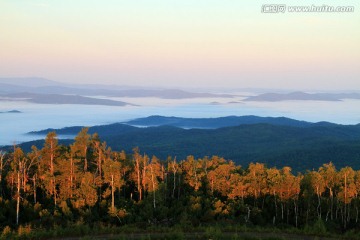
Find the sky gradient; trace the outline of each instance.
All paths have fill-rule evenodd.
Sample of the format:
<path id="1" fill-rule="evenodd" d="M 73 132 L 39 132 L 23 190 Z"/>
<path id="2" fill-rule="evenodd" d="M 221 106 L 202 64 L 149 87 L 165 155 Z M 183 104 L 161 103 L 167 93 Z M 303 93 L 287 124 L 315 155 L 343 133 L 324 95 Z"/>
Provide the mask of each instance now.
<path id="1" fill-rule="evenodd" d="M 298 5 L 327 4 L 333 6 L 355 6 L 355 13 L 289 13 L 269 14 L 261 13 L 261 6 L 272 2 L 261 0 L 246 1 L 232 0 L 108 0 L 63 0 L 59 1 L 31 0 L 0 0 L 0 77 L 41 77 L 68 83 L 102 83 L 126 85 L 177 87 L 267 88 L 345 90 L 360 90 L 360 1 L 350 1 L 285 1 L 281 3 Z"/>

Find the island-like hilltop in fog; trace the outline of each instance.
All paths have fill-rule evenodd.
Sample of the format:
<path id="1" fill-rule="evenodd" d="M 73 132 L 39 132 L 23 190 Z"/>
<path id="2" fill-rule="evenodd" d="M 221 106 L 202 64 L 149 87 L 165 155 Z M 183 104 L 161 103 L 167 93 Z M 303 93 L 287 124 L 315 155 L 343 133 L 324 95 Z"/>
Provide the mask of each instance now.
<path id="1" fill-rule="evenodd" d="M 312 101 L 340 101 L 344 99 L 360 99 L 360 94 L 358 93 L 314 93 L 296 92 L 293 92 L 284 94 L 278 93 L 266 93 L 255 96 L 247 97 L 249 98 L 244 99 L 244 101 L 264 101 L 271 102 L 295 100 Z"/>
<path id="2" fill-rule="evenodd" d="M 106 98 L 111 98 L 128 97 L 132 98 L 147 97 L 152 97 L 166 99 L 178 99 L 201 98 L 215 98 L 220 97 L 231 98 L 234 96 L 227 94 L 220 94 L 192 92 L 175 89 L 158 89 L 108 85 L 94 84 L 95 85 L 87 84 L 65 84 L 41 78 L 0 78 L 0 100 L 13 101 L 24 101 L 42 104 L 75 104 L 96 105 L 119 106 L 129 105 L 130 103 L 123 102 L 118 100 L 104 99 L 99 98 L 98 96 L 103 96 Z"/>
<path id="3" fill-rule="evenodd" d="M 118 106 L 133 105 L 128 103 L 120 101 L 116 101 L 107 99 L 103 99 L 88 97 L 77 95 L 73 95 L 51 94 L 40 94 L 24 92 L 19 93 L 4 94 L 2 100 L 13 101 L 25 101 L 33 103 L 44 104 L 69 104 L 92 105 L 99 105 L 114 106 Z"/>
<path id="4" fill-rule="evenodd" d="M 1 112 L 0 110 L 0 114 L 3 113 L 11 113 L 9 114 L 16 113 L 21 113 L 21 111 L 17 110 L 8 110 L 10 111 Z"/>
<path id="5" fill-rule="evenodd" d="M 142 98 L 177 99 L 212 98 L 241 98 L 241 100 L 231 101 L 228 103 L 236 103 L 256 101 L 272 102 L 285 101 L 341 101 L 345 99 L 360 99 L 360 93 L 356 92 L 352 93 L 308 93 L 304 92 L 276 93 L 265 92 L 250 96 L 244 96 L 236 94 L 200 92 L 186 91 L 179 89 L 148 88 L 129 86 L 106 85 L 98 84 L 66 84 L 41 78 L 0 78 L 0 101 L 25 101 L 40 104 L 70 104 L 93 105 L 122 106 L 133 104 L 124 101 L 114 100 L 114 98 Z M 221 104 L 213 101 L 209 104 Z"/>

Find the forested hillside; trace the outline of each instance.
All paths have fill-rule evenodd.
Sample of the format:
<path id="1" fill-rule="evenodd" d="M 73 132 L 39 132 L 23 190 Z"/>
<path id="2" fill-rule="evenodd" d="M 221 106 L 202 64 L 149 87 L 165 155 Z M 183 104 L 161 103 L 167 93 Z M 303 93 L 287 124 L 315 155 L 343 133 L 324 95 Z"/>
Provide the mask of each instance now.
<path id="1" fill-rule="evenodd" d="M 83 128 L 71 145 L 59 145 L 56 133 L 51 131 L 47 136 L 44 145 L 39 149 L 33 146 L 32 151 L 25 153 L 20 147 L 14 146 L 10 152 L 0 152 L 0 217 L 1 229 L 14 228 L 19 225 L 46 228 L 50 228 L 55 225 L 67 226 L 79 221 L 90 225 L 101 222 L 112 225 L 136 224 L 143 227 L 151 225 L 172 226 L 178 224 L 196 226 L 220 221 L 248 225 L 271 226 L 291 226 L 302 229 L 315 223 L 324 225 L 328 230 L 339 233 L 349 229 L 359 230 L 360 184 L 360 171 L 356 171 L 350 166 L 337 169 L 331 162 L 324 164 L 318 169 L 310 169 L 303 174 L 294 174 L 289 166 L 279 168 L 268 167 L 262 163 L 251 163 L 245 166 L 240 166 L 231 161 L 217 156 L 196 158 L 191 155 L 181 158 L 177 157 L 161 158 L 146 154 L 136 147 L 130 152 L 114 151 L 101 141 L 97 134 L 90 135 L 87 128 Z"/>
<path id="2" fill-rule="evenodd" d="M 137 146 L 144 152 L 151 156 L 154 155 L 164 160 L 169 156 L 185 159 L 188 155 L 192 155 L 196 158 L 215 155 L 230 159 L 239 165 L 246 166 L 251 162 L 261 162 L 270 167 L 279 167 L 290 166 L 295 173 L 299 171 L 304 172 L 308 169 L 316 169 L 326 162 L 332 161 L 338 167 L 351 166 L 356 169 L 360 169 L 360 125 L 340 125 L 328 123 L 310 123 L 283 118 L 266 118 L 252 117 L 238 118 L 229 117 L 221 119 L 206 119 L 198 120 L 160 117 L 166 122 L 196 124 L 203 122 L 210 124 L 233 124 L 239 120 L 243 121 L 242 125 L 210 129 L 186 129 L 170 126 L 146 127 L 135 127 L 119 123 L 107 125 L 90 127 L 89 134 L 98 133 L 102 140 L 106 142 L 113 150 L 131 152 L 133 148 Z M 75 136 L 83 127 L 69 127 L 55 131 L 61 135 L 70 135 Z M 31 151 L 30 147 L 35 144 L 39 147 L 43 146 L 43 141 L 26 143 L 20 146 L 26 151 Z M 49 129 L 35 133 L 45 135 L 55 129 Z M 258 121 L 274 123 L 245 124 L 245 122 L 260 122 Z M 70 144 L 72 140 L 67 140 L 62 143 Z"/>
<path id="3" fill-rule="evenodd" d="M 143 118 L 136 119 L 125 122 L 126 124 L 138 126 L 161 126 L 165 125 L 178 127 L 183 128 L 207 128 L 212 129 L 224 127 L 237 126 L 245 124 L 254 124 L 265 123 L 275 125 L 295 126 L 300 127 L 305 127 L 310 126 L 313 124 L 305 121 L 301 121 L 283 117 L 262 117 L 249 115 L 247 116 L 231 116 L 212 118 L 189 118 L 175 117 L 155 116 L 151 116 Z"/>

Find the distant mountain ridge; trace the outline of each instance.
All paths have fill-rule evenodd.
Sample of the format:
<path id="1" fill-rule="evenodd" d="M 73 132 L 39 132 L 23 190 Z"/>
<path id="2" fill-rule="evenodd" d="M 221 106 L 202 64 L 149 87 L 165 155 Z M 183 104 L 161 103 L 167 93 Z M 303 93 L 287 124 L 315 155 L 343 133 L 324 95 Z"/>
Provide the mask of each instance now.
<path id="1" fill-rule="evenodd" d="M 120 101 L 116 101 L 112 100 L 95 98 L 79 96 L 80 95 L 71 95 L 49 94 L 40 94 L 21 92 L 23 93 L 4 94 L 0 96 L 3 100 L 12 101 L 23 101 L 41 104 L 70 104 L 93 105 L 99 105 L 114 106 L 118 106 L 133 105 L 128 103 Z"/>
<path id="2" fill-rule="evenodd" d="M 123 124 L 118 123 L 109 125 L 89 127 L 89 134 L 97 132 L 102 140 L 107 142 L 108 146 L 115 150 L 123 150 L 130 152 L 137 146 L 148 155 L 155 155 L 165 160 L 169 155 L 182 159 L 189 155 L 199 157 L 217 155 L 233 160 L 238 164 L 245 165 L 251 162 L 265 162 L 269 167 L 274 166 L 280 167 L 285 166 L 290 166 L 296 171 L 302 171 L 308 169 L 317 168 L 323 164 L 332 161 L 337 167 L 351 166 L 355 169 L 360 169 L 360 125 L 341 125 L 329 123 L 303 123 L 298 126 L 280 125 L 265 123 L 249 124 L 211 129 L 184 129 L 173 126 L 163 126 L 141 128 Z M 44 135 L 48 132 L 55 130 L 60 135 L 75 135 L 83 128 L 79 126 L 62 129 L 49 129 L 31 133 Z M 29 149 L 30 145 L 35 144 L 41 147 L 44 141 L 37 141 L 21 144 L 25 149 Z M 70 144 L 73 140 L 62 140 L 65 144 Z"/>
<path id="3" fill-rule="evenodd" d="M 244 101 L 266 101 L 270 102 L 283 101 L 297 100 L 310 101 L 341 101 L 344 99 L 360 99 L 360 93 L 314 93 L 296 92 L 292 92 L 284 94 L 280 93 L 266 93 L 255 96 L 251 96 L 244 99 Z"/>
<path id="4" fill-rule="evenodd" d="M 189 129 L 214 129 L 226 127 L 232 127 L 241 125 L 262 124 L 267 124 L 283 126 L 304 127 L 319 126 L 339 126 L 337 124 L 326 122 L 310 123 L 312 122 L 301 121 L 284 117 L 262 117 L 250 115 L 246 116 L 231 116 L 212 118 L 191 118 L 171 117 L 155 115 L 143 118 L 139 118 L 124 122 L 107 125 L 91 126 L 89 130 L 91 134 L 96 132 L 102 135 L 107 135 L 117 131 L 107 131 L 106 129 L 110 129 L 114 128 L 123 130 L 130 129 L 125 126 L 129 126 L 133 130 L 138 129 L 139 126 L 144 127 L 149 127 L 168 126 Z M 30 132 L 29 134 L 38 134 L 42 135 L 46 134 L 50 131 L 55 131 L 59 134 L 68 135 L 75 135 L 85 126 L 76 126 L 74 127 L 68 127 L 60 129 L 48 129 Z M 105 129 L 106 132 L 102 132 Z"/>
<path id="5" fill-rule="evenodd" d="M 226 98 L 243 97 L 239 95 L 228 93 L 213 93 L 198 91 L 195 92 L 178 89 L 149 88 L 130 86 L 124 86 L 97 84 L 70 84 L 62 83 L 42 78 L 31 77 L 33 78 L 0 78 L 0 94 L 6 94 L 24 92 L 43 94 L 54 94 L 69 95 L 92 96 L 123 97 L 141 98 L 142 97 L 153 97 L 165 99 L 180 99 L 203 98 Z M 297 92 L 283 93 L 265 93 L 254 96 L 247 97 L 242 101 L 264 101 L 271 102 L 295 100 L 308 101 L 341 101 L 344 99 L 360 99 L 360 92 L 346 93 L 309 93 L 298 91 Z M 261 90 L 266 92 L 266 89 Z"/>
<path id="6" fill-rule="evenodd" d="M 97 133 L 104 136 L 115 135 L 117 135 L 119 132 L 124 133 L 130 132 L 139 129 L 139 128 L 119 123 L 113 123 L 115 124 L 104 125 L 94 126 L 90 126 L 89 129 L 89 133 L 92 134 Z M 76 135 L 83 128 L 87 126 L 73 126 L 71 127 L 67 127 L 59 129 L 55 129 L 51 128 L 39 131 L 32 131 L 27 134 L 45 135 L 49 132 L 55 131 L 60 135 Z"/>
<path id="7" fill-rule="evenodd" d="M 30 87 L 34 88 L 38 87 L 51 86 L 59 86 L 62 84 L 61 83 L 43 78 L 35 77 L 16 77 L 12 78 L 0 78 L 0 84 L 5 84 L 15 86 Z"/>
<path id="8" fill-rule="evenodd" d="M 178 89 L 161 89 L 145 88 L 126 86 L 101 85 L 77 84 L 66 84 L 41 78 L 0 78 L 0 93 L 5 94 L 10 94 L 22 92 L 41 94 L 54 94 L 69 95 L 92 96 L 121 97 L 132 97 L 136 98 L 143 97 L 154 97 L 166 99 L 177 99 L 200 98 L 206 98 L 210 97 L 217 98 L 221 97 L 228 98 L 234 97 L 234 95 L 228 94 L 221 94 L 201 92 L 191 92 Z"/>
<path id="9" fill-rule="evenodd" d="M 157 126 L 166 125 L 178 127 L 183 128 L 209 128 L 209 129 L 225 127 L 242 125 L 243 124 L 253 124 L 264 123 L 276 125 L 281 125 L 303 127 L 307 127 L 313 124 L 309 122 L 296 120 L 288 118 L 282 117 L 263 117 L 248 115 L 250 116 L 230 116 L 214 118 L 188 118 L 174 117 L 156 116 L 152 116 L 131 120 L 123 123 L 135 126 Z M 317 123 L 320 124 L 330 124 L 332 123 L 327 123 Z"/>

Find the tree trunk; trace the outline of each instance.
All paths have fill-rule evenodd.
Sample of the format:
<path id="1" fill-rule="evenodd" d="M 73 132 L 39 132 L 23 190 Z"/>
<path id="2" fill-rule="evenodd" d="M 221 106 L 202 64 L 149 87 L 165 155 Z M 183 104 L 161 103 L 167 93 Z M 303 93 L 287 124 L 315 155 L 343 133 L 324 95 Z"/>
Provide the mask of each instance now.
<path id="1" fill-rule="evenodd" d="M 139 199 L 137 200 L 141 201 L 142 199 L 141 183 L 140 167 L 140 163 L 138 158 L 136 158 L 136 164 L 137 180 L 137 189 L 139 193 Z"/>
<path id="2" fill-rule="evenodd" d="M 73 191 L 73 180 L 74 168 L 73 159 L 71 156 L 70 161 L 70 168 L 71 166 L 70 173 L 70 198 L 74 197 L 73 196 L 72 189 Z"/>
<path id="3" fill-rule="evenodd" d="M 337 200 L 336 210 L 335 214 L 335 218 L 337 221 L 338 217 L 339 205 L 339 201 Z"/>
<path id="4" fill-rule="evenodd" d="M 176 166 L 176 158 L 175 156 L 172 167 L 173 175 L 173 185 L 172 198 L 175 198 L 176 182 L 176 175 L 177 171 Z"/>
<path id="5" fill-rule="evenodd" d="M 274 194 L 274 199 L 275 211 L 275 215 L 273 221 L 273 223 L 274 225 L 277 217 L 277 203 L 275 190 L 273 194 Z"/>
<path id="6" fill-rule="evenodd" d="M 88 167 L 87 154 L 87 146 L 85 146 L 84 151 L 84 172 L 86 172 Z"/>
<path id="7" fill-rule="evenodd" d="M 21 197 L 20 199 L 22 181 L 21 176 L 21 175 L 23 171 L 23 163 L 20 157 L 15 157 L 15 145 L 14 147 L 14 163 L 16 164 L 16 168 L 15 169 L 17 173 L 17 182 L 16 206 L 16 225 L 19 225 L 20 204 L 20 203 Z"/>
<path id="8" fill-rule="evenodd" d="M 346 230 L 347 214 L 347 206 L 346 208 L 347 204 L 347 175 L 346 172 L 344 177 L 345 177 L 344 193 L 345 197 L 344 195 L 344 206 L 345 204 L 344 209 L 344 227 Z"/>
<path id="9" fill-rule="evenodd" d="M 33 179 L 33 193 L 34 203 L 35 205 L 37 201 L 36 197 L 37 199 L 36 190 L 36 174 L 34 174 Z"/>
<path id="10" fill-rule="evenodd" d="M 320 220 L 321 216 L 321 199 L 319 191 L 317 190 L 318 203 L 317 208 L 318 217 Z"/>
<path id="11" fill-rule="evenodd" d="M 99 145 L 98 156 L 98 162 L 97 160 L 99 174 L 100 178 L 102 175 L 102 165 L 101 167 L 102 159 L 102 152 L 100 148 L 100 147 Z"/>
<path id="12" fill-rule="evenodd" d="M 20 203 L 20 190 L 21 186 L 20 177 L 20 171 L 18 171 L 17 176 L 17 198 L 16 213 L 16 225 L 19 225 L 19 219 Z"/>
<path id="13" fill-rule="evenodd" d="M 176 184 L 176 171 L 174 170 L 175 168 L 173 170 L 173 185 L 172 198 L 176 197 L 175 196 Z"/>
<path id="14" fill-rule="evenodd" d="M 50 174 L 53 175 L 54 175 L 54 158 L 53 145 L 53 141 L 51 141 L 51 147 L 50 162 Z"/>
<path id="15" fill-rule="evenodd" d="M 161 165 L 161 170 L 163 175 L 164 187 L 165 185 L 163 193 L 164 198 L 164 202 L 166 202 L 168 193 L 168 175 L 166 171 L 165 170 L 164 165 Z"/>
<path id="16" fill-rule="evenodd" d="M 358 223 L 358 214 L 359 216 L 358 206 L 356 206 L 356 223 Z"/>
<path id="17" fill-rule="evenodd" d="M 330 192 L 330 196 L 331 204 L 330 209 L 331 207 L 330 211 L 331 215 L 331 220 L 333 220 L 333 193 L 332 188 L 329 188 Z"/>
<path id="18" fill-rule="evenodd" d="M 296 200 L 294 200 L 294 207 L 295 219 L 295 223 L 296 229 L 298 226 L 298 213 L 297 209 L 298 211 L 297 207 Z"/>
<path id="19" fill-rule="evenodd" d="M 328 221 L 328 217 L 330 213 L 329 209 L 326 214 L 325 221 L 327 222 Z"/>
<path id="20" fill-rule="evenodd" d="M 249 220 L 250 218 L 250 213 L 251 211 L 249 207 L 247 207 L 248 212 L 246 220 L 246 224 Z"/>
<path id="21" fill-rule="evenodd" d="M 181 190 L 181 174 L 179 174 L 178 177 L 178 196 L 177 197 L 179 201 Z"/>
<path id="22" fill-rule="evenodd" d="M 155 188 L 154 175 L 153 171 L 153 167 L 152 166 L 150 167 L 151 173 L 152 184 L 153 196 L 153 206 L 155 210 L 156 207 L 156 203 Z"/>
<path id="23" fill-rule="evenodd" d="M 54 193 L 53 191 L 54 198 L 54 202 L 55 206 L 57 206 L 56 191 L 56 185 L 55 178 L 54 176 L 52 182 L 53 180 L 53 189 Z"/>
<path id="24" fill-rule="evenodd" d="M 287 215 L 287 224 L 289 224 L 289 204 L 287 201 L 286 205 Z"/>
<path id="25" fill-rule="evenodd" d="M 143 160 L 142 176 L 141 178 L 142 182 L 141 181 L 142 186 L 141 184 L 141 189 L 143 190 L 143 194 L 145 197 L 145 193 L 148 193 L 144 191 L 147 189 L 146 188 L 146 178 L 147 162 L 147 158 L 144 153 Z"/>
<path id="26" fill-rule="evenodd" d="M 22 177 L 21 175 L 22 185 L 21 183 L 22 187 L 24 194 L 26 191 L 27 175 L 26 169 L 24 165 L 21 170 Z M 24 164 L 25 166 L 25 163 Z"/>
<path id="27" fill-rule="evenodd" d="M 111 175 L 111 190 L 112 198 L 111 209 L 113 213 L 115 209 L 114 196 L 114 175 Z"/>
<path id="28" fill-rule="evenodd" d="M 56 198 L 56 187 L 55 183 L 54 168 L 54 144 L 52 140 L 50 144 L 50 149 L 51 153 L 50 154 L 50 174 L 52 177 L 52 181 L 51 179 L 52 185 L 51 187 L 54 188 L 52 189 L 54 197 L 54 202 L 55 206 L 57 205 Z"/>

